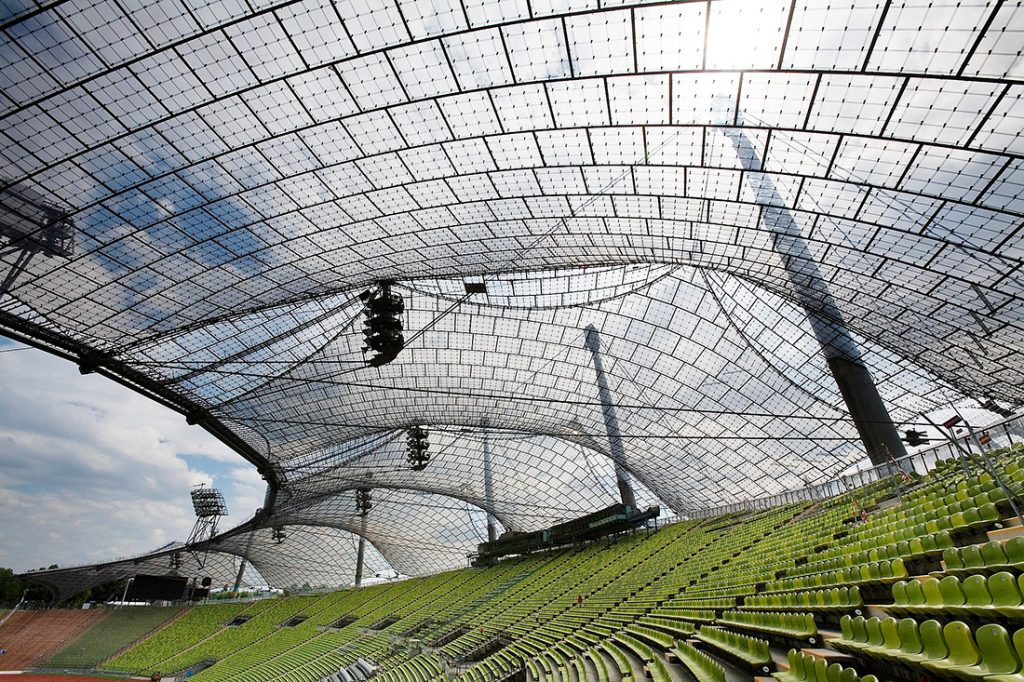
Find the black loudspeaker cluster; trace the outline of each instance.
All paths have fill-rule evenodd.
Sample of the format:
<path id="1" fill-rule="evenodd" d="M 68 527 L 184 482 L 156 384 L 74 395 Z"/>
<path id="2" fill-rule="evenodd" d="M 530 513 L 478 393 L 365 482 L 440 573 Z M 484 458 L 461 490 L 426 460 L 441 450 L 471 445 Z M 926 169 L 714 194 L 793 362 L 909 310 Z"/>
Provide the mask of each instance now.
<path id="1" fill-rule="evenodd" d="M 363 354 L 371 353 L 367 361 L 370 366 L 377 367 L 387 364 L 395 359 L 404 346 L 403 325 L 404 302 L 401 295 L 392 291 L 392 283 L 388 281 L 381 281 L 377 288 L 366 291 L 360 296 L 365 303 L 366 317 L 363 330 L 364 338 Z"/>
<path id="2" fill-rule="evenodd" d="M 418 471 L 425 469 L 430 459 L 429 449 L 428 432 L 420 426 L 416 425 L 407 430 L 407 457 L 408 461 L 412 466 L 413 470 Z"/>
<path id="3" fill-rule="evenodd" d="M 356 508 L 357 513 L 361 516 L 366 516 L 372 507 L 372 496 L 370 490 L 367 488 L 361 488 L 356 490 L 355 494 Z"/>

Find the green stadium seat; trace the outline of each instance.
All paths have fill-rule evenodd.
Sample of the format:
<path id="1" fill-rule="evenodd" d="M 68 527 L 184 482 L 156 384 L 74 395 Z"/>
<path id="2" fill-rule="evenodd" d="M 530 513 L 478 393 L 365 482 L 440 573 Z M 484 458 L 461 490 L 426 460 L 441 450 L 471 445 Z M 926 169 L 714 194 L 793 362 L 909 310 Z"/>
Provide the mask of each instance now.
<path id="1" fill-rule="evenodd" d="M 889 608 L 894 612 L 905 612 L 913 610 L 908 593 L 908 585 L 917 581 L 909 583 L 903 581 L 899 581 L 892 584 L 892 591 L 893 603 Z"/>
<path id="2" fill-rule="evenodd" d="M 897 628 L 897 621 L 892 618 L 886 618 L 880 622 L 879 627 L 882 640 L 880 645 L 867 647 L 865 651 L 868 655 L 883 658 L 895 656 L 900 649 L 901 643 Z"/>
<path id="3" fill-rule="evenodd" d="M 963 565 L 960 570 L 964 572 L 979 571 L 985 569 L 985 562 L 979 546 L 975 545 L 970 545 L 960 549 L 960 555 Z"/>
<path id="4" fill-rule="evenodd" d="M 960 580 L 955 576 L 947 576 L 939 581 L 939 589 L 941 601 L 938 607 L 942 610 L 957 615 L 961 615 L 965 613 L 969 613 L 969 608 L 965 607 L 966 602 L 966 598 L 961 587 Z"/>
<path id="5" fill-rule="evenodd" d="M 988 580 L 988 588 L 992 597 L 992 608 L 1002 615 L 1009 618 L 1024 618 L 1024 596 L 1018 586 L 1017 580 L 1011 573 L 1003 571 L 990 576 Z"/>
<path id="6" fill-rule="evenodd" d="M 934 660 L 922 660 L 921 665 L 930 670 L 939 674 L 951 674 L 952 669 L 978 665 L 980 658 L 980 653 L 969 628 L 964 622 L 954 621 L 945 625 L 942 634 L 949 652 L 945 658 Z"/>
<path id="7" fill-rule="evenodd" d="M 883 647 L 884 637 L 881 628 L 881 620 L 876 617 L 870 617 L 865 621 L 864 626 L 867 638 L 862 650 L 871 655 L 878 650 Z"/>
<path id="8" fill-rule="evenodd" d="M 942 559 L 945 571 L 956 571 L 964 569 L 964 564 L 959 549 L 954 547 L 943 550 L 942 555 Z"/>
<path id="9" fill-rule="evenodd" d="M 981 546 L 981 555 L 986 567 L 1006 567 L 1008 564 L 1008 559 L 1002 543 L 998 541 L 991 541 Z"/>
<path id="10" fill-rule="evenodd" d="M 988 617 L 998 615 L 992 604 L 992 597 L 987 586 L 988 580 L 984 575 L 973 575 L 966 578 L 961 585 L 966 602 L 966 607 L 969 613 L 976 616 L 984 616 Z"/>
<path id="11" fill-rule="evenodd" d="M 935 620 L 927 620 L 917 626 L 919 638 L 921 646 L 920 650 L 915 652 L 905 649 L 901 651 L 897 658 L 904 662 L 917 665 L 927 661 L 944 659 L 949 653 L 949 649 L 943 636 L 942 624 Z"/>
<path id="12" fill-rule="evenodd" d="M 1020 629 L 1014 634 L 1013 639 L 1014 650 L 1017 660 L 1021 661 L 1022 665 L 1017 672 L 1006 674 L 990 675 L 985 678 L 985 682 L 1024 682 L 1024 629 Z"/>
<path id="13" fill-rule="evenodd" d="M 1021 668 L 1021 661 L 1018 657 L 1010 637 L 1005 629 L 997 624 L 990 624 L 980 627 L 975 634 L 975 640 L 981 656 L 981 662 L 975 665 L 952 668 L 947 671 L 967 681 L 980 680 L 991 675 L 1006 675 L 1018 672 Z"/>
<path id="14" fill-rule="evenodd" d="M 900 651 L 893 654 L 897 659 L 904 660 L 909 656 L 914 656 L 919 655 L 922 651 L 923 647 L 918 626 L 915 620 L 911 618 L 904 618 L 897 621 L 897 632 L 900 642 Z"/>
<path id="15" fill-rule="evenodd" d="M 924 603 L 919 610 L 923 612 L 932 612 L 937 610 L 941 610 L 943 603 L 943 596 L 940 585 L 941 581 L 935 578 L 926 578 L 920 582 L 920 585 L 924 599 Z"/>
<path id="16" fill-rule="evenodd" d="M 1024 536 L 1017 536 L 1004 543 L 1004 551 L 1007 556 L 1007 562 L 1009 566 L 1020 568 L 1024 568 Z"/>

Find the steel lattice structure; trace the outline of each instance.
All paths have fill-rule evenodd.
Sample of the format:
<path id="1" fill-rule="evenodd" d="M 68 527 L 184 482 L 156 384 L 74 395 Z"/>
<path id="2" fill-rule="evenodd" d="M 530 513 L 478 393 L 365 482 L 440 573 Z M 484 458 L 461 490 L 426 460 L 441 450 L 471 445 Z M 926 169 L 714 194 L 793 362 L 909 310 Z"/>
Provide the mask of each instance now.
<path id="1" fill-rule="evenodd" d="M 219 436 L 261 471 L 270 484 L 264 511 L 221 540 L 223 551 L 248 558 L 271 583 L 324 585 L 346 581 L 329 557 L 351 554 L 351 533 L 361 531 L 352 496 L 359 486 L 376 490 L 365 535 L 394 569 L 413 575 L 457 566 L 485 533 L 488 513 L 506 529 L 528 531 L 614 502 L 613 454 L 643 498 L 682 513 L 794 487 L 838 473 L 865 454 L 808 320 L 809 313 L 856 342 L 896 423 L 949 401 L 988 397 L 1019 404 L 1024 397 L 1022 251 L 1024 163 L 1024 9 L 1020 1 L 726 0 L 638 3 L 589 0 L 310 0 L 275 2 L 24 0 L 0 21 L 0 149 L 3 222 L 29 221 L 6 196 L 29 190 L 50 197 L 76 226 L 73 255 L 34 259 L 0 300 L 0 330 L 132 386 Z M 376 370 L 362 361 L 360 292 L 389 279 L 406 300 L 406 338 L 427 327 L 391 364 Z M 625 452 L 611 452 L 585 331 L 597 329 Z M 431 429 L 431 463 L 420 473 L 405 465 L 402 432 L 415 424 Z M 279 545 L 270 538 L 274 526 L 300 529 Z M 19 255 L 13 242 L 0 263 L 10 269 Z M 488 293 L 465 294 L 466 282 L 484 283 Z M 485 487 L 484 439 L 494 474 Z"/>

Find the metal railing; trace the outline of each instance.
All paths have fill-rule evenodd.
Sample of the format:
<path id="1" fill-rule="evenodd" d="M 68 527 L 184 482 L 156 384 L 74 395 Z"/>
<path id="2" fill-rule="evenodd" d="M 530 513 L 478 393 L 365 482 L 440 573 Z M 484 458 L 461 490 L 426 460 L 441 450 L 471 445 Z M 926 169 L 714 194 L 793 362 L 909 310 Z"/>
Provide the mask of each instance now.
<path id="1" fill-rule="evenodd" d="M 961 456 L 963 451 L 977 455 L 983 450 L 988 452 L 1024 442 L 1024 417 L 1014 417 L 982 428 L 974 434 L 969 434 L 919 450 L 895 461 L 845 473 L 825 482 L 772 495 L 687 513 L 690 518 L 706 518 L 744 511 L 754 511 L 801 502 L 828 499 L 880 480 L 900 471 L 910 474 L 926 475 L 940 460 L 956 459 Z M 987 434 L 992 440 L 984 446 L 976 438 L 982 433 Z"/>

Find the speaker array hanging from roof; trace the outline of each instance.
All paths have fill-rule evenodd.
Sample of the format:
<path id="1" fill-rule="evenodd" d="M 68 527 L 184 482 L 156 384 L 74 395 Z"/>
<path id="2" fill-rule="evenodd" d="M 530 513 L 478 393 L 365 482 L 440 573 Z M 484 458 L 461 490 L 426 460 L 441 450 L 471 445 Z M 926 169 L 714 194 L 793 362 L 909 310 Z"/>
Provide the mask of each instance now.
<path id="1" fill-rule="evenodd" d="M 356 510 L 359 516 L 366 516 L 372 507 L 372 498 L 370 489 L 366 488 L 360 488 L 355 491 Z"/>
<path id="2" fill-rule="evenodd" d="M 272 540 L 277 544 L 282 544 L 287 536 L 283 526 L 274 526 L 272 529 Z"/>
<path id="3" fill-rule="evenodd" d="M 407 430 L 407 458 L 414 471 L 422 471 L 427 465 L 430 459 L 430 454 L 426 451 L 429 449 L 428 432 L 420 426 L 416 425 Z"/>
<path id="4" fill-rule="evenodd" d="M 366 291 L 360 297 L 365 303 L 366 318 L 363 329 L 364 339 L 363 353 L 373 352 L 367 361 L 370 366 L 379 367 L 392 361 L 402 349 L 404 344 L 402 315 L 404 311 L 404 302 L 402 296 L 392 291 L 390 281 L 381 281 L 377 288 Z"/>

